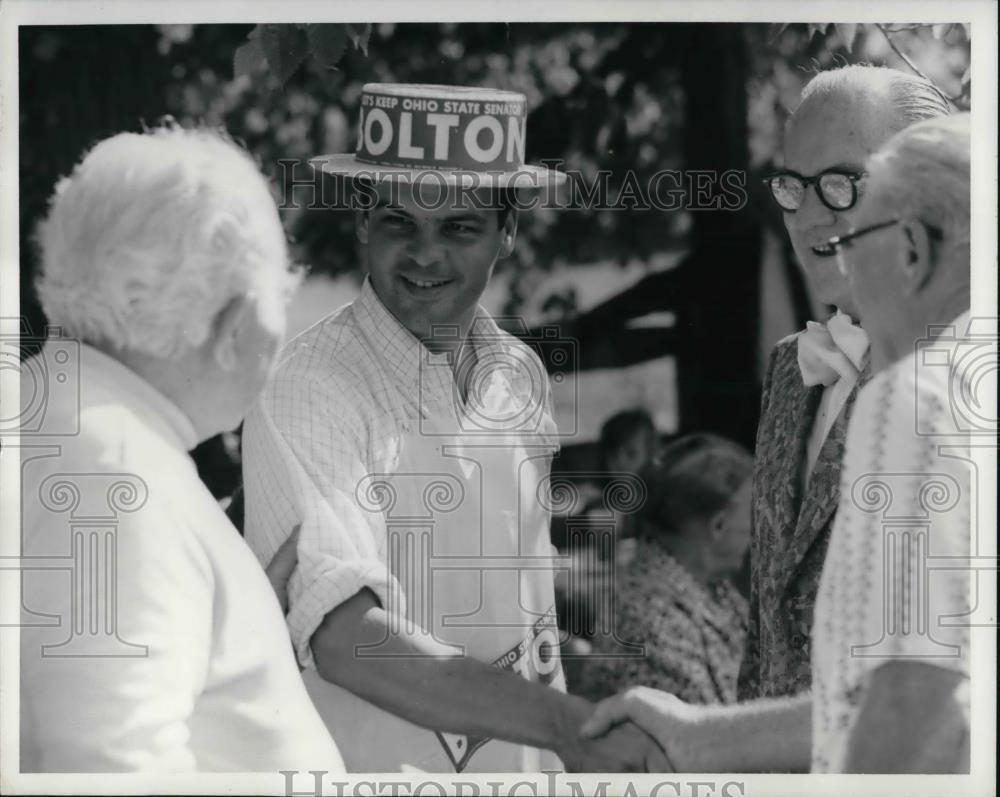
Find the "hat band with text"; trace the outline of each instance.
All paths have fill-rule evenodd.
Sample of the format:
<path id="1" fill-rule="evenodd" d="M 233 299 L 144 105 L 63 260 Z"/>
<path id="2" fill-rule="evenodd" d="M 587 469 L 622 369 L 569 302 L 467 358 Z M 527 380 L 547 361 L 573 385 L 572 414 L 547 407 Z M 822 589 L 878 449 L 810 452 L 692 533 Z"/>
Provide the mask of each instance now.
<path id="1" fill-rule="evenodd" d="M 420 90 L 411 94 L 394 91 L 379 91 L 385 84 L 367 84 L 362 93 L 358 143 L 356 155 L 357 161 L 377 166 L 473 171 L 516 171 L 525 164 L 526 97 L 515 92 L 486 89 L 458 92 L 444 86 L 408 87 Z"/>

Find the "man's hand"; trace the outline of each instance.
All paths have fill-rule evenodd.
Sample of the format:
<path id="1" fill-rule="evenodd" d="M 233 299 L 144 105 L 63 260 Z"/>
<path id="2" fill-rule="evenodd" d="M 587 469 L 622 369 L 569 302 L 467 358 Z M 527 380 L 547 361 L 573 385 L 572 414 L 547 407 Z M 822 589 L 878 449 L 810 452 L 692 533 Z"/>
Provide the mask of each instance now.
<path id="1" fill-rule="evenodd" d="M 267 576 L 276 595 L 283 614 L 287 614 L 288 608 L 288 582 L 297 564 L 297 543 L 301 526 L 296 525 L 287 540 L 280 547 L 265 570 Z"/>
<path id="2" fill-rule="evenodd" d="M 711 705 L 689 704 L 668 693 L 646 687 L 635 687 L 600 703 L 591 718 L 581 728 L 582 735 L 592 739 L 626 721 L 632 722 L 655 739 L 677 772 L 808 772 L 811 750 L 811 697 L 807 694 L 784 698 L 771 698 L 733 705 Z"/>
<path id="3" fill-rule="evenodd" d="M 699 707 L 685 703 L 673 695 L 659 690 L 638 686 L 603 701 L 597 707 L 594 713 L 581 729 L 581 736 L 592 740 L 609 738 L 618 731 L 630 727 L 621 723 L 631 722 L 652 739 L 661 751 L 667 771 L 692 771 L 685 762 L 690 760 L 687 749 L 690 731 L 696 722 Z"/>
<path id="4" fill-rule="evenodd" d="M 631 723 L 617 724 L 598 739 L 579 739 L 559 753 L 569 772 L 673 772 L 673 767 L 658 743 L 650 736 Z"/>

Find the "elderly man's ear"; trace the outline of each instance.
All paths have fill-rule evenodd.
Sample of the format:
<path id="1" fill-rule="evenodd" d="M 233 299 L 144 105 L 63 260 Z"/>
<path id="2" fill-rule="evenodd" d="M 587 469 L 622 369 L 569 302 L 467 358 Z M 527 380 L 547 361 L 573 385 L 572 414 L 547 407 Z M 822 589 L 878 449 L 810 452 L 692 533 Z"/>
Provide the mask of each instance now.
<path id="1" fill-rule="evenodd" d="M 252 297 L 248 294 L 241 294 L 230 299 L 216 315 L 213 324 L 213 334 L 209 342 L 211 356 L 214 362 L 224 371 L 229 372 L 235 370 L 239 361 L 239 351 L 244 326 L 252 317 Z"/>
<path id="2" fill-rule="evenodd" d="M 903 282 L 905 295 L 913 295 L 922 289 L 931 277 L 933 269 L 933 259 L 934 251 L 928 228 L 922 223 L 916 220 L 906 220 L 900 224 L 904 242 L 900 267 L 904 278 Z"/>

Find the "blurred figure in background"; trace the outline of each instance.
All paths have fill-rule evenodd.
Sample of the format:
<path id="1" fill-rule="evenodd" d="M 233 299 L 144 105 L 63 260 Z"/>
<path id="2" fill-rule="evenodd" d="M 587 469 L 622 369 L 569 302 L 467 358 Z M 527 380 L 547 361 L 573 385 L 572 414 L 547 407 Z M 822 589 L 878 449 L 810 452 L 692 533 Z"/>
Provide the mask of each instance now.
<path id="1" fill-rule="evenodd" d="M 740 567 L 749 544 L 751 455 L 735 442 L 710 434 L 691 434 L 674 441 L 664 450 L 661 461 L 649 464 L 643 472 L 648 497 L 640 514 L 637 554 L 616 572 L 611 599 L 612 617 L 601 617 L 594 641 L 594 658 L 585 665 L 580 690 L 592 699 L 601 699 L 629 686 L 641 684 L 671 692 L 686 701 L 696 703 L 730 703 L 736 700 L 736 683 L 746 632 L 747 604 L 729 580 Z M 645 648 L 642 658 L 624 645 L 640 645 Z"/>
<path id="2" fill-rule="evenodd" d="M 648 411 L 643 408 L 635 408 L 617 413 L 606 420 L 602 426 L 599 439 L 599 470 L 604 476 L 604 484 L 610 484 L 617 475 L 640 476 L 647 465 L 657 456 L 659 443 L 654 421 Z M 636 539 L 636 513 L 613 512 L 615 527 L 615 547 L 619 562 L 626 560 L 634 553 L 634 543 L 628 542 Z M 584 507 L 583 514 L 605 515 L 609 512 L 603 494 L 591 499 Z"/>
<path id="3" fill-rule="evenodd" d="M 601 427 L 599 442 L 599 453 L 602 470 L 611 473 L 627 473 L 640 474 L 643 469 L 657 454 L 657 435 L 653 420 L 648 411 L 643 408 L 633 408 L 616 414 L 607 419 Z"/>

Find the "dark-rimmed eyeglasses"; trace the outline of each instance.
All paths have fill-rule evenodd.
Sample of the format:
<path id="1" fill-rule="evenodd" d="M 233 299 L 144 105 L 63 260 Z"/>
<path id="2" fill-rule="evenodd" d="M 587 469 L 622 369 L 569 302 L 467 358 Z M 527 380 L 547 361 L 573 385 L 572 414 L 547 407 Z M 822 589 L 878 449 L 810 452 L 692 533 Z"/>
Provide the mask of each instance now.
<path id="1" fill-rule="evenodd" d="M 832 237 L 827 241 L 827 245 L 836 252 L 838 252 L 853 241 L 871 233 L 891 226 L 897 224 L 902 220 L 899 216 L 894 218 L 863 227 L 846 234 Z"/>
<path id="2" fill-rule="evenodd" d="M 871 233 L 882 230 L 897 224 L 901 221 L 901 217 L 896 217 L 863 227 L 842 235 L 834 236 L 827 240 L 827 244 L 837 258 L 838 268 L 842 276 L 847 276 L 847 270 L 843 255 L 844 250 L 849 247 L 855 241 Z"/>
<path id="3" fill-rule="evenodd" d="M 828 169 L 812 177 L 807 177 L 792 171 L 783 171 L 772 174 L 763 179 L 777 205 L 786 212 L 796 212 L 803 204 L 808 186 L 813 185 L 820 200 L 827 208 L 837 211 L 844 211 L 850 209 L 857 203 L 859 195 L 858 182 L 866 176 L 865 172 L 846 171 L 842 169 Z"/>

